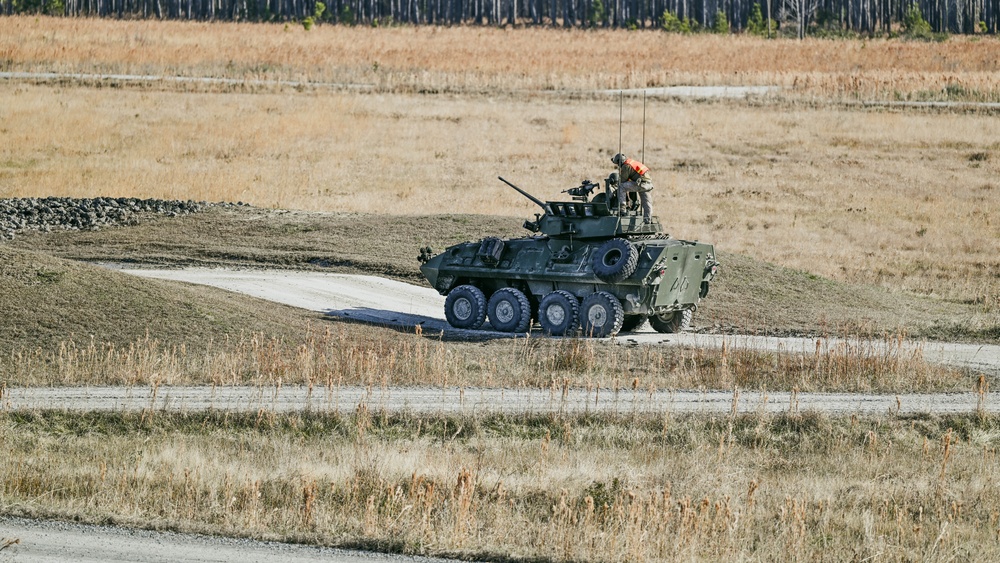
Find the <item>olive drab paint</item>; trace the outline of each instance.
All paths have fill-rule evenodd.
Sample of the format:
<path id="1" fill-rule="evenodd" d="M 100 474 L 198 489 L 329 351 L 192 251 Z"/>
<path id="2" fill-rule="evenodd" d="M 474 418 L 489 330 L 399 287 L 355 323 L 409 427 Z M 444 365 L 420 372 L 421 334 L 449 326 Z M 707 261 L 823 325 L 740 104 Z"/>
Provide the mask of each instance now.
<path id="1" fill-rule="evenodd" d="M 428 247 L 420 250 L 421 273 L 439 293 L 446 296 L 445 311 L 449 323 L 459 328 L 479 329 L 488 321 L 495 331 L 524 333 L 535 321 L 545 334 L 605 337 L 640 327 L 647 320 L 659 332 L 676 332 L 687 328 L 700 300 L 706 296 L 719 264 L 712 244 L 676 239 L 665 233 L 657 217 L 646 223 L 635 203 L 619 212 L 614 187 L 606 180 L 602 191 L 599 183 L 584 181 L 580 186 L 563 191 L 572 197 L 569 201 L 541 201 L 508 181 L 500 179 L 542 208 L 533 220 L 525 221 L 524 227 L 533 234 L 525 237 L 505 239 L 494 237 L 457 244 L 436 255 Z"/>

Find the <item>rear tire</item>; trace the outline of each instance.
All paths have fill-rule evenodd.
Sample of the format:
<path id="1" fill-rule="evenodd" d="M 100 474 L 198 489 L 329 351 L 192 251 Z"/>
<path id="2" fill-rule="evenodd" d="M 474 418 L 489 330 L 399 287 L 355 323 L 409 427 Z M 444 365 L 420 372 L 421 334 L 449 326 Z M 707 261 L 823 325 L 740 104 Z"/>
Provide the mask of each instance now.
<path id="1" fill-rule="evenodd" d="M 580 308 L 581 326 L 585 336 L 600 338 L 610 336 L 620 331 L 624 320 L 624 311 L 622 305 L 614 295 L 604 291 L 591 294 L 584 299 Z"/>
<path id="2" fill-rule="evenodd" d="M 646 322 L 648 317 L 645 315 L 639 314 L 641 315 L 626 315 L 621 328 L 621 332 L 632 332 L 642 327 Z"/>
<path id="3" fill-rule="evenodd" d="M 661 333 L 678 333 L 688 329 L 693 317 L 693 309 L 686 309 L 681 311 L 677 311 L 663 315 L 659 315 L 655 314 L 649 317 L 649 321 L 654 330 Z"/>
<path id="4" fill-rule="evenodd" d="M 519 290 L 511 287 L 506 287 L 495 292 L 490 298 L 487 306 L 490 323 L 493 329 L 501 332 L 522 333 L 529 330 L 531 319 L 531 307 L 527 296 Z"/>
<path id="5" fill-rule="evenodd" d="M 480 328 L 486 320 L 486 299 L 484 293 L 477 287 L 470 285 L 460 285 L 449 292 L 445 302 L 445 315 L 448 322 L 454 328 L 474 330 Z"/>
<path id="6" fill-rule="evenodd" d="M 579 302 L 575 296 L 566 290 L 556 290 L 546 295 L 540 303 L 538 313 L 538 321 L 544 332 L 553 336 L 561 336 L 574 333 L 579 325 L 579 315 L 580 307 Z"/>
<path id="7" fill-rule="evenodd" d="M 607 283 L 616 283 L 629 277 L 637 270 L 639 252 L 637 248 L 626 239 L 614 238 L 607 241 L 598 248 L 593 256 L 592 265 L 595 274 L 598 278 Z"/>

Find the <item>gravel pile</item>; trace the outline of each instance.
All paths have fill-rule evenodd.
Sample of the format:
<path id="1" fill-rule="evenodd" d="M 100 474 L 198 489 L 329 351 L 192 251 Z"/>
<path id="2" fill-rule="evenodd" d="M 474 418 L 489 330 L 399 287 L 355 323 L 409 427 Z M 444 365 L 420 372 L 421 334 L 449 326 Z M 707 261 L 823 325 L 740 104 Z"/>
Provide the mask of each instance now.
<path id="1" fill-rule="evenodd" d="M 25 231 L 35 231 L 48 232 L 58 230 L 95 230 L 109 226 L 136 225 L 141 219 L 156 216 L 174 217 L 198 212 L 212 205 L 233 205 L 229 204 L 211 204 L 204 202 L 125 198 L 70 198 L 49 197 L 45 198 L 26 198 L 0 199 L 0 240 L 10 240 L 18 233 Z"/>

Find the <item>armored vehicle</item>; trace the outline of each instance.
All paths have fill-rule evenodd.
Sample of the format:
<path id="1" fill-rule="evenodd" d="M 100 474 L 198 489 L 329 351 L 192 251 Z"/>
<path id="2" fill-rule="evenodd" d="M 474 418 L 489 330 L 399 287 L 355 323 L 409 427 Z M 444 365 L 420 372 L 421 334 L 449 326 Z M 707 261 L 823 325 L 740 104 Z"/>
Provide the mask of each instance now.
<path id="1" fill-rule="evenodd" d="M 529 331 L 534 318 L 546 334 L 602 337 L 636 329 L 648 320 L 657 332 L 678 332 L 687 328 L 701 298 L 705 298 L 718 267 L 713 245 L 675 239 L 664 233 L 656 216 L 645 222 L 634 200 L 619 207 L 612 174 L 600 191 L 600 184 L 588 181 L 563 192 L 571 196 L 569 201 L 542 201 L 502 178 L 498 178 L 543 209 L 523 226 L 533 234 L 523 238 L 502 239 L 495 237 L 455 245 L 436 255 L 426 246 L 420 252 L 421 272 L 439 293 L 446 296 L 445 316 L 452 327 L 477 330 L 488 320 L 494 330 L 517 333 Z"/>

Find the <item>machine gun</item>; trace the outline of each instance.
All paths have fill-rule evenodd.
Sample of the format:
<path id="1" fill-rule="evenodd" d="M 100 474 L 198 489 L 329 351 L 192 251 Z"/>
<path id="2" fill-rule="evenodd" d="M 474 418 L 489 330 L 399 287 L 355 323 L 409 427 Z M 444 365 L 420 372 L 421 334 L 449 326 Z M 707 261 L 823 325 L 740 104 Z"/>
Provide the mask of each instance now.
<path id="1" fill-rule="evenodd" d="M 595 189 L 600 187 L 599 183 L 594 183 L 589 180 L 583 180 L 580 186 L 561 191 L 561 193 L 569 193 L 572 197 L 573 200 L 585 202 L 589 201 L 589 198 Z"/>

